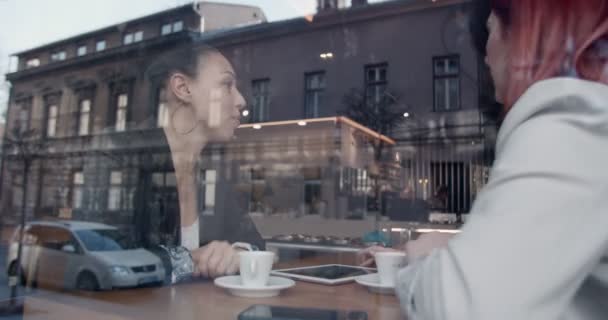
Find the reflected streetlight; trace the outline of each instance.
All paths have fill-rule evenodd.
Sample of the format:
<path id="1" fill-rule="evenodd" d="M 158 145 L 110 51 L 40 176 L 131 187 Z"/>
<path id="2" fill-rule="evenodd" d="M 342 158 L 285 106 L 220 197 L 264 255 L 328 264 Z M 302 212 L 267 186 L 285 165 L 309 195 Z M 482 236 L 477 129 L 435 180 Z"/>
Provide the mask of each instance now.
<path id="1" fill-rule="evenodd" d="M 262 126 L 257 124 L 253 126 L 253 130 L 254 129 L 258 130 L 262 128 Z"/>
<path id="2" fill-rule="evenodd" d="M 249 114 L 249 110 L 244 110 L 242 113 L 242 115 L 243 117 L 247 117 Z"/>
<path id="3" fill-rule="evenodd" d="M 304 121 L 299 121 L 297 124 L 300 126 L 305 126 L 308 124 Z"/>

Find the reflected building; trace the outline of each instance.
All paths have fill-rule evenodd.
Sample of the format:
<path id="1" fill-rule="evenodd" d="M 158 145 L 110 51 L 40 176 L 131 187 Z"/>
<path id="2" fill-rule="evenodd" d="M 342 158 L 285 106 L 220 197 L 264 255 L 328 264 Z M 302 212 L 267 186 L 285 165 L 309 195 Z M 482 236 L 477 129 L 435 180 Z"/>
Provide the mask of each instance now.
<path id="1" fill-rule="evenodd" d="M 58 217 L 102 222 L 125 227 L 164 225 L 162 213 L 177 205 L 177 191 L 168 147 L 159 143 L 167 117 L 159 83 L 144 77 L 148 66 L 166 51 L 201 40 L 218 49 L 235 65 L 241 89 L 248 101 L 247 115 L 233 142 L 204 149 L 199 211 L 215 214 L 215 183 L 220 176 L 234 180 L 250 197 L 250 213 L 259 216 L 320 216 L 333 219 L 364 218 L 368 210 L 381 210 L 389 216 L 402 208 L 387 199 L 385 208 L 374 208 L 366 202 L 374 188 L 412 199 L 429 200 L 439 185 L 450 189 L 444 211 L 467 212 L 478 189 L 483 185 L 494 142 L 495 128 L 484 116 L 486 78 L 481 62 L 470 43 L 467 30 L 466 1 L 388 1 L 376 4 L 355 0 L 348 9 L 342 1 L 320 1 L 316 15 L 268 23 L 262 11 L 256 7 L 209 3 L 183 6 L 17 53 L 19 70 L 6 75 L 12 86 L 6 131 L 35 129 L 37 141 L 45 141 L 29 174 L 26 206 L 29 218 Z M 344 98 L 350 92 L 359 92 L 363 103 L 375 105 L 388 99 L 404 118 L 391 128 L 375 131 L 341 116 L 349 107 Z M 3 149 L 0 209 L 6 223 L 15 222 L 20 211 L 23 179 L 18 151 L 13 148 Z M 383 141 L 387 147 L 380 157 L 374 154 L 373 141 Z M 143 233 L 171 237 L 167 232 L 144 227 Z M 160 212 L 159 216 L 149 217 L 147 211 Z M 391 216 L 406 221 L 410 216 Z"/>

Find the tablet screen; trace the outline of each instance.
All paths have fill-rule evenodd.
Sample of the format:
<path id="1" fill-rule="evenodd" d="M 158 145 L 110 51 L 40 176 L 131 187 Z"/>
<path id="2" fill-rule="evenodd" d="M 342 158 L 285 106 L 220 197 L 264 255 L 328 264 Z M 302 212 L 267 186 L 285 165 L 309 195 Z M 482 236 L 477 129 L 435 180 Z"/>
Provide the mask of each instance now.
<path id="1" fill-rule="evenodd" d="M 370 269 L 353 266 L 339 265 L 326 265 L 316 267 L 306 268 L 284 271 L 282 272 L 293 274 L 305 276 L 321 278 L 331 280 L 341 279 L 342 278 L 353 277 L 370 273 Z"/>

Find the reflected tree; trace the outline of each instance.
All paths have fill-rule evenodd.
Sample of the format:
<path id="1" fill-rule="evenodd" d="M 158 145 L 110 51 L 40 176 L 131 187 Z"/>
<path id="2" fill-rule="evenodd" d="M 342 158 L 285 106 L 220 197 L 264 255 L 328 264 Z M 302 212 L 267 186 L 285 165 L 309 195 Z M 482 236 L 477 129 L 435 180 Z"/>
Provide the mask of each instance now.
<path id="1" fill-rule="evenodd" d="M 376 132 L 386 136 L 390 136 L 395 128 L 402 123 L 405 119 L 403 115 L 406 109 L 400 101 L 400 96 L 388 90 L 387 90 L 378 98 L 373 99 L 366 94 L 365 90 L 355 89 L 351 89 L 348 93 L 343 96 L 342 103 L 344 108 L 339 114 L 347 117 Z M 379 169 L 382 164 L 384 152 L 388 146 L 387 142 L 380 139 L 367 139 L 367 141 L 372 148 L 374 154 L 375 168 L 369 172 L 374 182 L 374 207 L 381 208 L 380 202 L 381 198 L 381 188 L 379 181 L 381 178 Z"/>
<path id="2" fill-rule="evenodd" d="M 21 163 L 22 173 L 22 192 L 21 207 L 19 229 L 19 238 L 18 247 L 16 268 L 11 277 L 16 277 L 10 281 L 11 289 L 11 301 L 13 302 L 16 297 L 19 280 L 23 278 L 21 265 L 22 249 L 27 210 L 27 194 L 30 170 L 34 161 L 41 157 L 43 151 L 46 145 L 44 140 L 40 139 L 40 134 L 34 129 L 29 129 L 23 130 L 16 126 L 5 139 L 3 146 L 6 156 L 13 156 L 17 163 Z"/>

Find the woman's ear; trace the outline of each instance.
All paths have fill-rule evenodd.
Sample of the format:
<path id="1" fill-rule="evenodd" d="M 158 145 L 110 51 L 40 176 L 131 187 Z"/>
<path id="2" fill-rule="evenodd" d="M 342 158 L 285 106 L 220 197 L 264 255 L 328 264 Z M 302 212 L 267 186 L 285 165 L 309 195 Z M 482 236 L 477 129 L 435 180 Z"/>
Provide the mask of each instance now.
<path id="1" fill-rule="evenodd" d="M 188 76 L 181 73 L 175 73 L 170 76 L 169 81 L 169 90 L 181 101 L 187 103 L 192 103 L 192 97 L 189 85 L 190 82 Z"/>

